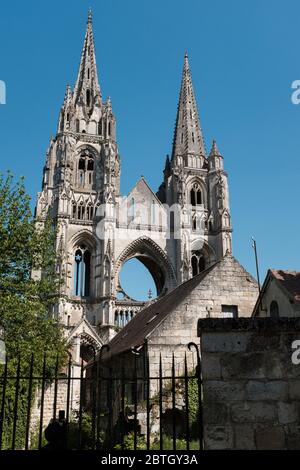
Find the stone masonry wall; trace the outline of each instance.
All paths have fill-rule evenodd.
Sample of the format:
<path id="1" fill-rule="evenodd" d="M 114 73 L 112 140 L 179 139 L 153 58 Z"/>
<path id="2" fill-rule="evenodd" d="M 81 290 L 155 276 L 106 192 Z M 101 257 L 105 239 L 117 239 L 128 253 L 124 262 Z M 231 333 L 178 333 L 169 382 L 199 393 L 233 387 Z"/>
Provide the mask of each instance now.
<path id="1" fill-rule="evenodd" d="M 43 411 L 43 429 L 45 429 L 53 418 L 54 405 L 55 399 L 55 386 L 53 382 L 45 388 Z M 60 379 L 58 383 L 56 399 L 56 419 L 58 416 L 58 412 L 61 410 L 65 410 L 65 417 L 67 413 L 67 396 L 68 384 L 67 379 Z M 31 415 L 31 434 L 34 435 L 38 433 L 41 415 L 41 389 L 37 389 L 35 398 Z M 73 416 L 73 412 L 78 410 L 80 397 L 80 384 L 79 380 L 71 380 L 70 389 L 70 407 L 69 411 L 71 419 Z"/>
<path id="2" fill-rule="evenodd" d="M 281 319 L 277 320 L 265 319 L 215 319 L 199 320 L 198 326 L 202 355 L 204 417 L 204 441 L 206 449 L 300 449 L 300 365 L 293 365 L 291 358 L 293 353 L 292 342 L 300 339 L 300 319 Z"/>
<path id="3" fill-rule="evenodd" d="M 214 268 L 183 300 L 149 336 L 147 340 L 150 363 L 150 373 L 153 377 L 158 375 L 160 353 L 162 357 L 164 374 L 169 375 L 172 365 L 172 356 L 174 352 L 176 375 L 184 374 L 184 359 L 186 353 L 190 371 L 194 370 L 197 364 L 197 359 L 194 348 L 190 353 L 187 346 L 191 341 L 199 345 L 197 334 L 197 323 L 200 318 L 222 318 L 222 305 L 237 305 L 239 317 L 250 317 L 257 299 L 258 294 L 257 283 L 244 269 L 233 256 L 227 255 Z"/>

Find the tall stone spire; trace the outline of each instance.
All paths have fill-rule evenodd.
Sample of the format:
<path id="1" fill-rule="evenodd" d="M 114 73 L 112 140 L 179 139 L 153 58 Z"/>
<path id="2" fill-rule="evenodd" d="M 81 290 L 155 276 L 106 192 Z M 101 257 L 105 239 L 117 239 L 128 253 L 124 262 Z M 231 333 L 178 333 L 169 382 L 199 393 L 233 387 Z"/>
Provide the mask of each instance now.
<path id="1" fill-rule="evenodd" d="M 177 116 L 173 142 L 172 159 L 177 156 L 182 156 L 192 154 L 205 157 L 205 150 L 204 141 L 198 115 L 196 100 L 193 88 L 187 53 L 186 52 L 184 59 L 184 63 L 179 101 L 178 106 Z"/>
<path id="2" fill-rule="evenodd" d="M 95 50 L 92 20 L 92 13 L 89 9 L 87 24 L 87 27 L 84 42 L 77 79 L 74 91 L 74 103 L 76 104 L 80 101 L 88 107 L 91 108 L 96 101 L 102 101 L 101 92 L 98 77 L 96 63 Z"/>

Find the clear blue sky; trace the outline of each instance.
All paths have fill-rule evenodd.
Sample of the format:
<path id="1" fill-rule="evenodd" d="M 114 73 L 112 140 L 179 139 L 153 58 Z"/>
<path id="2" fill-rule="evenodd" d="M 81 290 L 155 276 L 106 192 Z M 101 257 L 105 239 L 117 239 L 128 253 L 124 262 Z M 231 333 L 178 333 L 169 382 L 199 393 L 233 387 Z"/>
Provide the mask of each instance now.
<path id="1" fill-rule="evenodd" d="M 256 273 L 250 239 L 254 234 L 258 243 L 262 278 L 268 267 L 300 270 L 299 243 L 300 107 L 291 104 L 291 83 L 300 78 L 299 28 L 300 6 L 299 0 L 276 1 L 272 0 L 184 0 L 98 0 L 20 1 L 2 2 L 0 14 L 0 80 L 5 80 L 7 88 L 7 104 L 0 106 L 0 170 L 11 169 L 17 176 L 25 175 L 28 190 L 33 198 L 40 188 L 42 169 L 50 135 L 56 133 L 56 124 L 66 85 L 75 81 L 85 30 L 88 6 L 93 9 L 97 61 L 103 95 L 112 97 L 113 109 L 117 117 L 118 144 L 122 158 L 122 192 L 127 193 L 142 173 L 155 191 L 159 187 L 166 153 L 170 153 L 179 89 L 184 51 L 188 50 L 201 121 L 208 149 L 213 138 L 217 139 L 229 175 L 234 235 L 234 254 L 251 273 Z"/>

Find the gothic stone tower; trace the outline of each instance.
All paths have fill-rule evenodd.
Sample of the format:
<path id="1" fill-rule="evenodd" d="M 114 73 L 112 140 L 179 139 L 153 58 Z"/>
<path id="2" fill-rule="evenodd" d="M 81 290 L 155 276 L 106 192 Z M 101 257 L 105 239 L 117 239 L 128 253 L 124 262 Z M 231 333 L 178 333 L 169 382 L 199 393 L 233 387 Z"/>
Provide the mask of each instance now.
<path id="1" fill-rule="evenodd" d="M 176 268 L 177 281 L 181 283 L 205 269 L 232 250 L 231 237 L 232 232 L 229 203 L 229 193 L 227 175 L 224 170 L 223 158 L 218 150 L 217 143 L 213 141 L 211 151 L 207 157 L 200 123 L 187 54 L 185 54 L 182 80 L 173 143 L 171 161 L 167 155 L 164 173 L 164 180 L 158 192 L 159 199 L 169 205 L 178 204 L 179 208 L 178 220 L 179 240 L 174 241 L 169 250 L 169 256 L 172 253 Z"/>
<path id="2" fill-rule="evenodd" d="M 231 247 L 231 229 L 227 177 L 223 169 L 223 160 L 214 141 L 210 155 L 206 156 L 187 56 L 185 58 L 171 161 L 167 158 L 164 173 L 164 181 L 157 194 L 150 189 L 143 176 L 125 199 L 120 194 L 120 160 L 116 138 L 116 123 L 110 99 L 103 101 L 97 73 L 91 13 L 88 18 L 87 26 L 77 80 L 73 91 L 68 85 L 59 117 L 57 135 L 50 141 L 44 169 L 42 191 L 38 194 L 36 216 L 40 223 L 50 213 L 58 227 L 57 247 L 62 256 L 61 272 L 64 280 L 64 285 L 61 300 L 57 308 L 57 313 L 72 341 L 91 344 L 98 348 L 102 343 L 106 342 L 146 304 L 130 298 L 123 289 L 119 277 L 120 271 L 127 259 L 136 258 L 148 268 L 155 282 L 158 296 L 162 296 L 184 281 L 203 270 L 222 257 Z"/>

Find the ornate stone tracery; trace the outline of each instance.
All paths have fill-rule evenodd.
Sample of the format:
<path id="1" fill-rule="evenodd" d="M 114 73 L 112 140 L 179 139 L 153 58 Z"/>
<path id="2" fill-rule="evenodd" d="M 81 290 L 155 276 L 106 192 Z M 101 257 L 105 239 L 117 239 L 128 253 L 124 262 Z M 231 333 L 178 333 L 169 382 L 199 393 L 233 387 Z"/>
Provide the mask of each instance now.
<path id="1" fill-rule="evenodd" d="M 57 308 L 63 324 L 69 329 L 83 319 L 107 340 L 145 304 L 129 297 L 121 286 L 119 278 L 120 271 L 125 262 L 136 257 L 151 273 L 159 296 L 163 296 L 177 286 L 224 256 L 227 250 L 231 251 L 231 224 L 227 176 L 223 168 L 223 159 L 214 140 L 211 153 L 207 156 L 202 130 L 200 125 L 187 54 L 185 58 L 171 158 L 166 159 L 163 184 L 155 195 L 142 176 L 128 196 L 128 200 L 134 200 L 134 215 L 126 212 L 120 190 L 120 159 L 116 137 L 116 123 L 110 98 L 104 101 L 97 74 L 92 22 L 89 18 L 76 84 L 73 90 L 68 85 L 60 112 L 56 137 L 51 137 L 44 169 L 42 192 L 37 197 L 37 218 L 42 222 L 49 212 L 58 223 L 58 248 L 62 253 L 63 264 L 62 271 L 66 283 L 63 289 L 63 299 Z M 78 249 L 84 257 L 85 249 L 90 253 L 90 288 L 74 295 L 74 257 Z M 81 277 L 85 275 L 88 263 L 82 267 Z"/>

